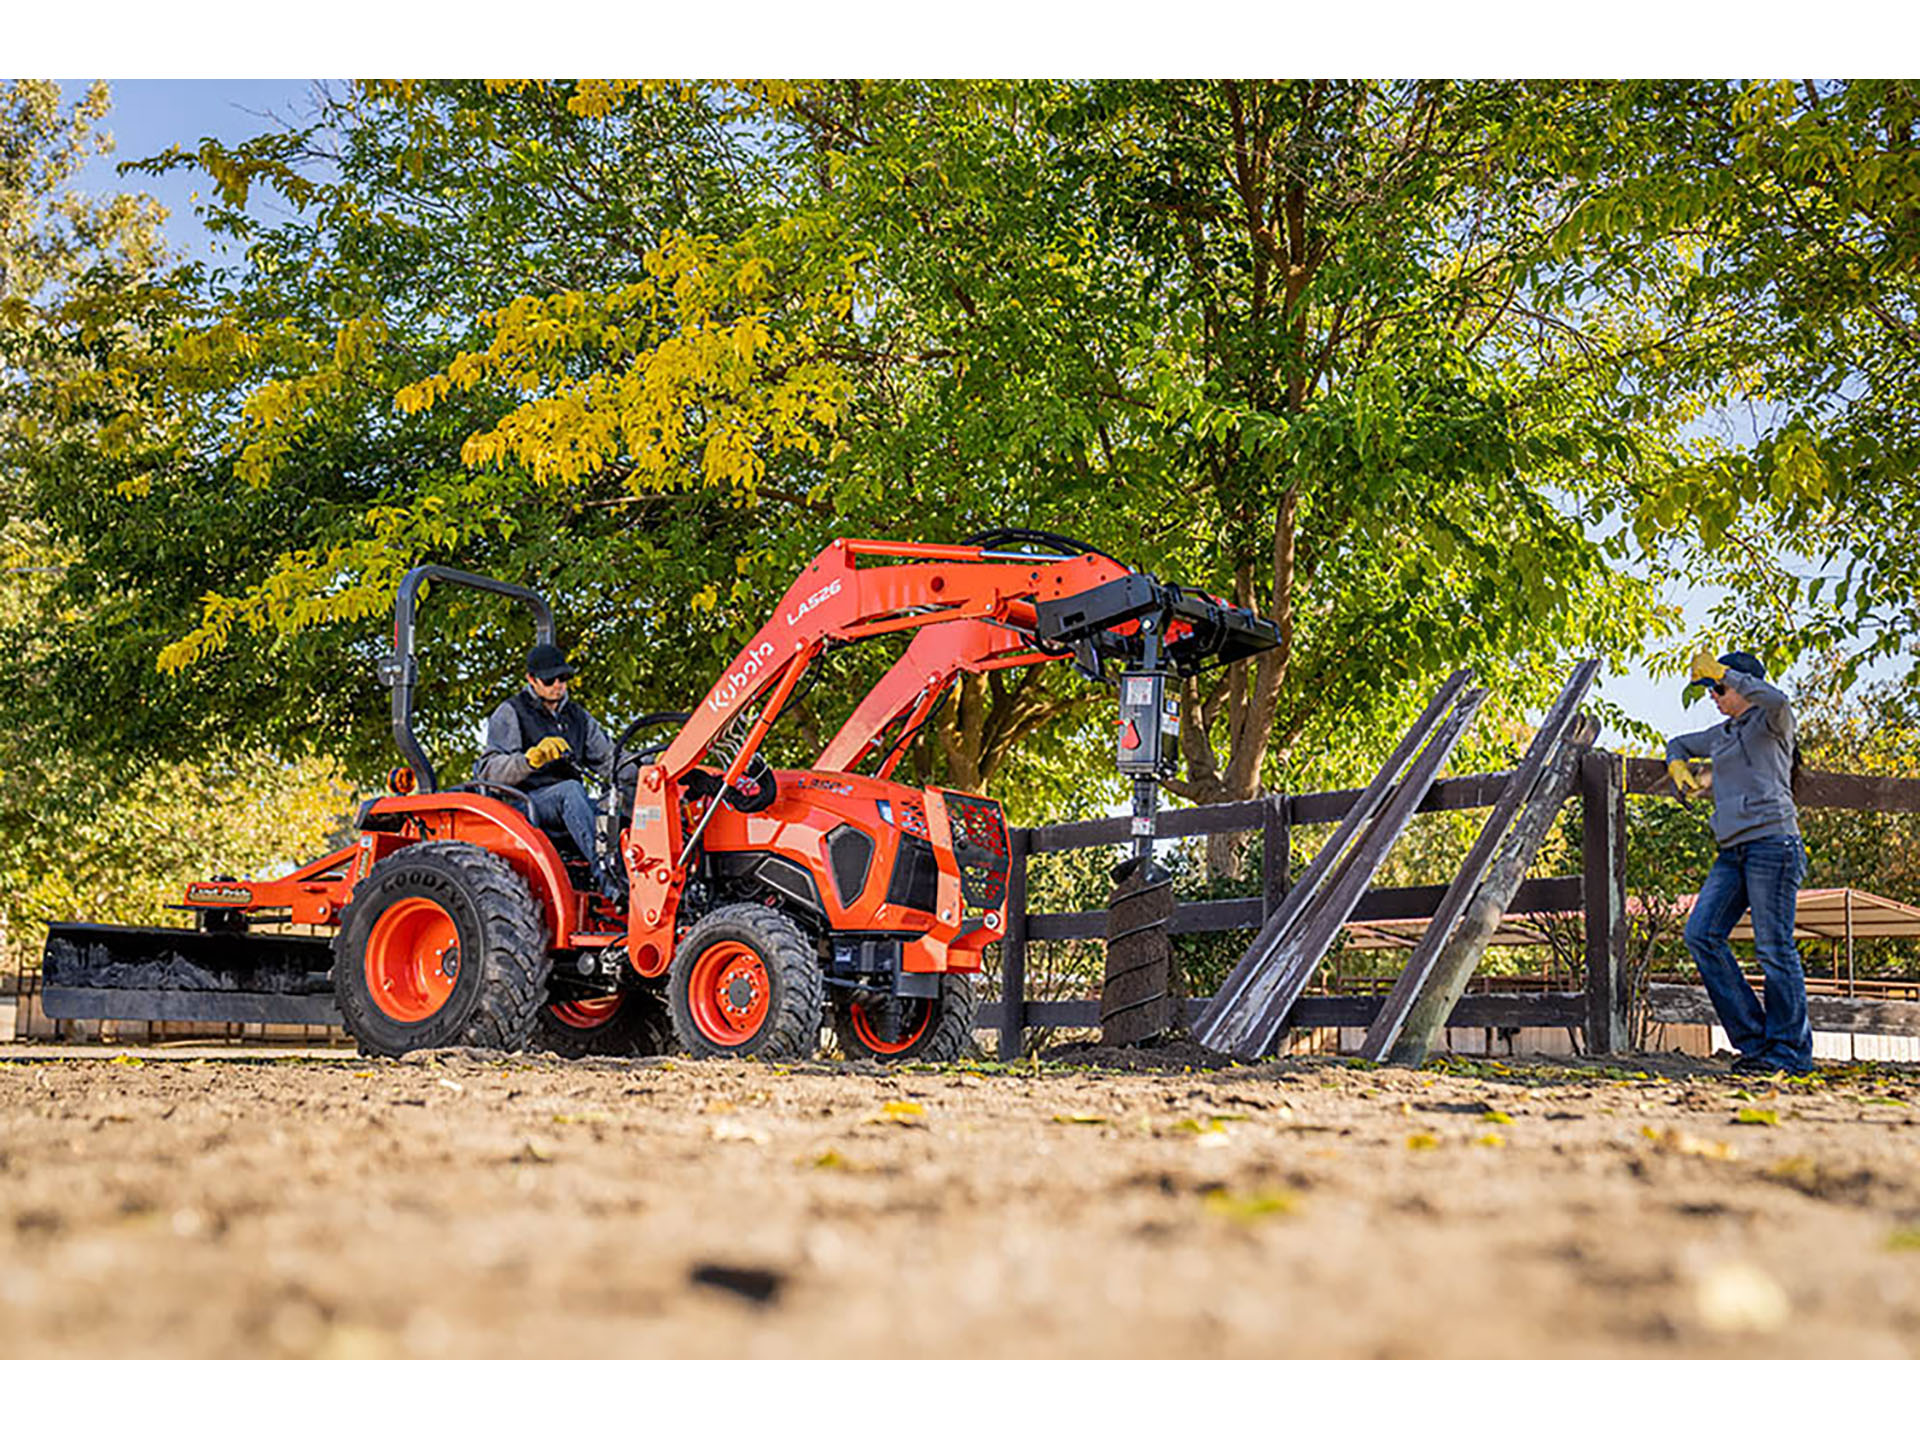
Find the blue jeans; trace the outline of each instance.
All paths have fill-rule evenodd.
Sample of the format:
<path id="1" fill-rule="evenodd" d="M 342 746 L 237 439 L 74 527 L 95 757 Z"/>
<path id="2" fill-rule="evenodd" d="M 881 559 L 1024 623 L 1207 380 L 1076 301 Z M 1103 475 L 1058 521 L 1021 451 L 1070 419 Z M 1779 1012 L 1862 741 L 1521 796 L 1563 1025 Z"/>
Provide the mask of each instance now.
<path id="1" fill-rule="evenodd" d="M 562 824 L 578 850 L 597 874 L 596 836 L 597 820 L 595 808 L 582 783 L 571 778 L 527 792 L 534 822 L 544 827 L 558 822 Z"/>
<path id="2" fill-rule="evenodd" d="M 1812 1068 L 1812 1043 L 1803 972 L 1794 936 L 1797 890 L 1807 866 L 1804 844 L 1798 835 L 1776 835 L 1721 849 L 1706 878 L 1686 926 L 1685 940 L 1729 1042 L 1742 1054 L 1794 1072 Z M 1764 1005 L 1741 974 L 1727 939 L 1732 929 L 1750 908 L 1752 913 L 1756 955 L 1764 973 Z"/>

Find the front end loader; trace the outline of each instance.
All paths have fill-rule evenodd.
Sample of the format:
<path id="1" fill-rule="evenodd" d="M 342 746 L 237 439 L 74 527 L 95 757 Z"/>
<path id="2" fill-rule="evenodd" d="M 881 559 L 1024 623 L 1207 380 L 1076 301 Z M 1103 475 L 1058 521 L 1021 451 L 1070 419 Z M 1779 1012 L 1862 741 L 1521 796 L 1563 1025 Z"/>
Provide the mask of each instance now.
<path id="1" fill-rule="evenodd" d="M 809 1056 L 830 1022 L 849 1057 L 953 1059 L 972 1032 L 983 951 L 1005 933 L 1011 851 L 1001 808 L 991 798 L 892 778 L 911 741 L 961 675 L 1062 660 L 1098 682 L 1117 664 L 1122 710 L 1115 759 L 1134 780 L 1137 850 L 1150 849 L 1158 780 L 1173 772 L 1179 678 L 1254 655 L 1279 641 L 1272 622 L 1054 537 L 1007 531 L 964 546 L 836 540 L 816 558 L 691 712 L 640 716 L 616 744 L 602 838 L 625 882 L 606 894 L 564 836 L 541 829 L 523 792 L 478 780 L 443 786 L 413 731 L 415 615 L 424 586 L 471 586 L 525 603 L 541 641 L 553 640 L 551 608 L 526 588 L 431 565 L 410 571 L 398 590 L 393 652 L 382 662 L 400 757 L 385 794 L 361 806 L 355 843 L 269 881 L 214 877 L 186 888 L 194 930 L 55 924 L 45 954 L 44 1002 L 51 1017 L 342 1023 L 366 1051 L 387 1056 L 447 1045 L 623 1054 L 657 1053 L 675 1042 L 699 1056 Z M 808 769 L 773 769 L 760 752 L 807 670 L 835 647 L 911 631 L 911 643 Z M 638 732 L 665 728 L 668 737 L 629 751 Z"/>

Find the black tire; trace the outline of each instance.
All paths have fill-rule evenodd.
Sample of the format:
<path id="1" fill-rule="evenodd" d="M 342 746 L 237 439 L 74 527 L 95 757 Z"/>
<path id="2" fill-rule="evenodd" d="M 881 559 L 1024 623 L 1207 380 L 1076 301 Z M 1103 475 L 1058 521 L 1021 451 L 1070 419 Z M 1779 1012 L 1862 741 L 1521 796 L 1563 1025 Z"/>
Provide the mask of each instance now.
<path id="1" fill-rule="evenodd" d="M 618 1006 L 596 1020 L 590 1017 L 585 1006 L 570 1006 L 566 1000 L 550 998 L 538 1011 L 530 1047 L 570 1058 L 590 1056 L 642 1057 L 670 1053 L 676 1046 L 670 1011 L 663 992 L 655 987 L 617 991 Z"/>
<path id="2" fill-rule="evenodd" d="M 942 975 L 936 997 L 901 1000 L 896 1042 L 891 1045 L 880 1039 L 880 1031 L 863 1013 L 868 1001 L 886 998 L 867 991 L 837 992 L 833 1007 L 834 1028 L 843 1055 L 849 1059 L 868 1059 L 891 1063 L 911 1060 L 944 1064 L 959 1058 L 970 1044 L 979 1005 L 978 992 L 968 975 Z"/>
<path id="3" fill-rule="evenodd" d="M 668 975 L 674 1032 L 682 1045 L 695 1056 L 789 1060 L 809 1058 L 818 1047 L 824 1007 L 825 980 L 808 937 L 791 918 L 767 906 L 743 903 L 720 907 L 702 918 L 680 940 Z M 720 984 L 731 973 L 732 982 Z"/>
<path id="4" fill-rule="evenodd" d="M 378 862 L 356 887 L 332 944 L 334 991 L 345 1026 L 364 1051 L 389 1057 L 427 1048 L 466 1047 L 511 1051 L 525 1047 L 545 1000 L 552 960 L 544 920 L 527 884 L 500 858 L 477 846 L 456 840 L 416 843 Z M 433 975 L 422 975 L 401 962 L 409 955 L 424 955 L 441 936 L 450 940 Z M 375 971 L 383 976 L 381 997 L 375 998 Z"/>

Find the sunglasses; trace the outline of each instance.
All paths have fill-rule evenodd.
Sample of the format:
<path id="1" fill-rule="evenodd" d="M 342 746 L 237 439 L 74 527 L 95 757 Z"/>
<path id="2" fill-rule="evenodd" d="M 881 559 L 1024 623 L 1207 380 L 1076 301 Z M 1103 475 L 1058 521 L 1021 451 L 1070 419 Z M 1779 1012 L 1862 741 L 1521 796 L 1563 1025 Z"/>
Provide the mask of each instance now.
<path id="1" fill-rule="evenodd" d="M 1726 685 L 1719 683 L 1712 683 L 1709 687 L 1713 695 L 1717 697 L 1725 694 L 1727 689 Z"/>

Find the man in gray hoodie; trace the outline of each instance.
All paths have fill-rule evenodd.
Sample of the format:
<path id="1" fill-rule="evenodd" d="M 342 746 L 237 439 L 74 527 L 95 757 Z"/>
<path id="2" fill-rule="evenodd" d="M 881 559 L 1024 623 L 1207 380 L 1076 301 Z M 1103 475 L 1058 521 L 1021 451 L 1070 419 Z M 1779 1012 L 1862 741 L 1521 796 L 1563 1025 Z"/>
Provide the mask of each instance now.
<path id="1" fill-rule="evenodd" d="M 1704 650 L 1693 656 L 1691 684 L 1707 687 L 1725 720 L 1718 726 L 1670 739 L 1665 749 L 1669 772 L 1683 800 L 1712 788 L 1712 828 L 1719 850 L 1689 917 L 1684 938 L 1730 1043 L 1740 1052 L 1734 1070 L 1808 1072 L 1813 1066 L 1804 977 L 1794 937 L 1797 891 L 1808 865 L 1792 791 L 1796 760 L 1796 723 L 1787 696 L 1767 681 L 1763 664 L 1749 653 L 1737 651 L 1714 658 Z M 1756 955 L 1764 975 L 1764 1004 L 1741 974 L 1727 937 L 1746 911 L 1752 911 Z M 1688 761 L 1711 761 L 1710 783 L 1698 779 Z"/>

